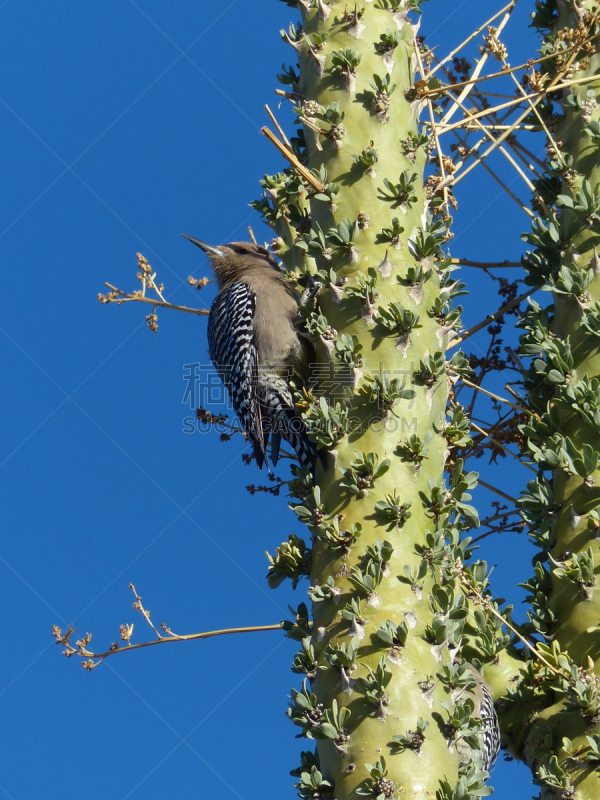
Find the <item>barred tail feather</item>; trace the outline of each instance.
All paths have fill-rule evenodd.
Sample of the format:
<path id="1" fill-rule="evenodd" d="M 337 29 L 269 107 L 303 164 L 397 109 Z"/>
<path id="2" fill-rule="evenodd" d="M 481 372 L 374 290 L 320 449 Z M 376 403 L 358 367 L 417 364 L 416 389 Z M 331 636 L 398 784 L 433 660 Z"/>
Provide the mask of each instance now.
<path id="1" fill-rule="evenodd" d="M 247 435 L 253 449 L 253 453 L 257 466 L 261 471 L 266 459 L 265 446 L 266 448 L 266 441 L 261 441 L 249 431 Z"/>
<path id="2" fill-rule="evenodd" d="M 293 406 L 291 396 L 288 387 L 283 385 L 278 388 L 271 386 L 267 389 L 264 401 L 265 409 L 271 421 L 271 462 L 275 467 L 278 459 L 280 438 L 285 439 L 297 454 L 301 467 L 310 471 L 314 471 L 317 455 L 316 446 L 309 440 L 306 425 Z"/>

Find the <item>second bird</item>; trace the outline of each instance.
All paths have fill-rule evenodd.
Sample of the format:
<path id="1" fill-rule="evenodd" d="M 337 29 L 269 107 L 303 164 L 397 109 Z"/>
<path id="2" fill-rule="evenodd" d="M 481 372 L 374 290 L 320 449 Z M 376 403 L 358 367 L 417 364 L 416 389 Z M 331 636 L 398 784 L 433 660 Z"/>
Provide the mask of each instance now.
<path id="1" fill-rule="evenodd" d="M 281 438 L 285 439 L 295 451 L 302 467 L 313 471 L 316 459 L 315 445 L 309 440 L 305 423 L 296 411 L 289 386 L 289 380 L 295 372 L 306 380 L 309 375 L 309 366 L 314 357 L 314 350 L 310 342 L 298 334 L 295 324 L 298 314 L 298 294 L 284 276 L 270 253 L 264 248 L 254 244 L 234 242 L 226 245 L 213 246 L 183 234 L 208 255 L 220 290 L 211 307 L 208 324 L 209 355 L 229 392 L 234 410 L 252 445 L 259 469 L 265 464 L 267 444 L 271 438 L 270 462 L 275 466 L 278 459 Z"/>

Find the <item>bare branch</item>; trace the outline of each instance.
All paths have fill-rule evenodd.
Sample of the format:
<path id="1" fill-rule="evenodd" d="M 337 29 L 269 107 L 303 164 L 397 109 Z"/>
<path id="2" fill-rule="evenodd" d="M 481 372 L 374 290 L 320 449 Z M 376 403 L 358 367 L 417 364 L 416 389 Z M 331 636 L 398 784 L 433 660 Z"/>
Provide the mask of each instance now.
<path id="1" fill-rule="evenodd" d="M 508 12 L 510 13 L 518 1 L 519 0 L 511 0 L 505 7 L 500 10 L 478 28 L 474 31 L 442 60 L 429 72 L 425 79 L 427 81 L 443 66 L 447 63 L 462 49 L 481 33 L 499 17 Z"/>
<path id="2" fill-rule="evenodd" d="M 199 316 L 207 316 L 211 311 L 207 309 L 196 309 L 169 303 L 170 302 L 157 300 L 143 296 L 140 292 L 127 293 L 110 284 L 106 281 L 105 284 L 112 292 L 118 293 L 118 297 L 114 297 L 106 296 L 106 299 L 100 299 L 104 296 L 99 295 L 99 299 L 106 304 L 115 302 L 119 305 L 130 301 L 146 303 L 158 307 L 195 314 Z"/>
<path id="3" fill-rule="evenodd" d="M 490 166 L 485 160 L 480 164 L 502 188 L 505 192 L 519 207 L 523 211 L 531 218 L 536 218 L 533 213 L 518 196 L 514 194 L 510 188 Z M 467 149 L 467 144 L 466 140 L 462 138 L 457 129 L 453 133 L 461 145 Z M 476 123 L 478 127 L 481 126 L 485 133 L 491 137 L 489 133 L 488 128 L 483 126 L 477 121 Z M 507 158 L 512 164 L 512 158 L 506 153 L 505 149 L 501 147 L 500 149 Z M 465 159 L 475 152 L 475 148 L 471 148 L 465 157 Z M 483 139 L 477 144 L 477 148 L 483 143 Z"/>
<path id="4" fill-rule="evenodd" d="M 467 259 L 455 258 L 451 260 L 453 264 L 484 269 L 499 268 L 521 268 L 522 264 L 519 262 L 511 262 L 507 260 L 500 262 L 482 262 L 469 260 Z"/>
<path id="5" fill-rule="evenodd" d="M 520 304 L 524 300 L 537 291 L 539 287 L 534 287 L 525 292 L 503 306 L 497 311 L 485 318 L 484 320 L 463 333 L 459 338 L 455 339 L 448 344 L 448 349 L 453 348 L 481 330 L 482 328 L 486 327 L 491 323 L 497 320 L 506 313 Z"/>
<path id="6" fill-rule="evenodd" d="M 515 506 L 517 502 L 516 499 L 496 488 L 485 482 L 479 478 L 478 481 L 478 485 L 483 487 L 495 494 L 510 502 Z"/>
<path id="7" fill-rule="evenodd" d="M 437 131 L 433 106 L 431 99 L 427 97 L 427 104 L 430 117 L 431 128 L 435 143 L 443 188 L 443 200 L 446 211 L 446 216 L 450 219 L 448 189 L 445 184 L 446 174 L 444 164 L 444 159 Z M 417 39 L 416 28 L 413 35 L 413 44 L 414 50 L 418 63 L 420 73 L 423 77 L 425 72 L 421 56 L 419 43 Z"/>
<path id="8" fill-rule="evenodd" d="M 591 42 L 600 37 L 600 33 L 592 36 L 587 39 L 583 43 L 579 42 L 554 53 L 535 59 L 530 59 L 525 63 L 515 67 L 507 67 L 494 73 L 479 77 L 470 79 L 456 84 L 450 84 L 434 89 L 424 90 L 421 94 L 422 97 L 444 93 L 463 88 L 470 85 L 477 84 L 500 77 L 511 75 L 521 70 L 528 69 L 535 65 L 557 57 L 558 55 L 563 56 L 569 52 L 575 50 L 579 52 L 584 44 Z M 447 63 L 449 57 L 446 57 L 443 61 L 439 62 L 434 69 L 427 77 L 429 78 L 442 64 Z M 477 31 L 480 32 L 487 26 L 484 26 Z M 496 16 L 498 16 L 503 12 L 499 12 Z"/>
<path id="9" fill-rule="evenodd" d="M 458 107 L 458 102 L 464 101 L 472 90 L 474 83 L 464 87 L 457 101 L 451 105 L 450 109 L 445 114 L 441 122 L 445 124 L 452 118 Z M 504 15 L 496 30 L 496 37 L 500 34 L 508 22 L 516 2 L 513 2 L 508 5 Z M 486 50 L 478 62 L 473 74 L 472 80 L 476 80 L 480 74 L 489 56 L 489 52 Z"/>
<path id="10" fill-rule="evenodd" d="M 483 393 L 491 397 L 499 402 L 504 404 L 521 413 L 522 413 L 524 409 L 499 396 L 464 378 L 461 378 L 461 382 L 468 387 Z"/>
<path id="11" fill-rule="evenodd" d="M 182 635 L 175 634 L 163 622 L 160 627 L 165 635 L 161 634 L 151 620 L 149 611 L 143 607 L 141 600 L 133 585 L 128 584 L 135 597 L 134 608 L 141 613 L 148 624 L 156 635 L 156 639 L 136 644 L 131 644 L 134 625 L 122 625 L 120 629 L 120 639 L 126 642 L 127 647 L 119 647 L 118 640 L 105 652 L 96 653 L 88 648 L 92 636 L 89 632 L 73 646 L 70 642 L 71 637 L 76 631 L 71 625 L 64 635 L 59 627 L 53 625 L 53 632 L 57 642 L 65 647 L 63 654 L 68 657 L 75 655 L 87 659 L 82 664 L 87 671 L 91 671 L 109 657 L 119 653 L 123 653 L 172 642 L 183 642 L 209 638 L 217 636 L 233 634 L 283 630 L 283 623 L 261 626 L 239 627 Z"/>
<path id="12" fill-rule="evenodd" d="M 268 105 L 263 106 L 276 128 L 286 146 L 291 152 L 292 146 L 286 135 L 284 131 L 278 122 Z"/>
<path id="13" fill-rule="evenodd" d="M 569 72 L 580 51 L 578 47 L 572 54 L 560 72 L 551 80 L 549 84 L 538 92 L 534 94 L 535 100 L 530 105 L 513 124 L 513 126 L 506 131 L 486 151 L 459 175 L 454 177 L 450 182 L 452 186 L 460 181 L 507 138 L 514 131 L 514 127 L 522 122 L 541 101 L 548 93 L 580 83 L 598 81 L 599 79 L 598 75 L 584 76 L 584 78 L 571 80 L 564 84 L 559 84 Z M 590 29 L 600 13 L 600 6 L 594 13 L 591 18 L 588 29 Z M 528 100 L 530 96 L 525 96 Z"/>
<path id="14" fill-rule="evenodd" d="M 163 295 L 164 285 L 156 283 L 156 274 L 147 260 L 142 254 L 137 253 L 138 269 L 137 278 L 143 287 L 129 294 L 107 282 L 105 284 L 111 291 L 106 295 L 99 293 L 96 298 L 103 304 L 115 303 L 121 305 L 127 302 L 139 302 L 152 305 L 152 312 L 146 316 L 146 321 L 150 330 L 154 332 L 158 332 L 158 318 L 156 312 L 158 307 L 180 311 L 206 317 L 210 312 L 206 309 L 195 309 L 170 303 L 166 301 Z M 189 284 L 199 290 L 212 282 L 207 278 L 195 279 L 189 276 L 188 280 Z M 147 297 L 147 290 L 155 293 L 155 297 Z"/>
<path id="15" fill-rule="evenodd" d="M 560 83 L 539 92 L 534 92 L 524 96 L 490 108 L 485 109 L 458 122 L 442 127 L 442 122 L 437 124 L 441 129 L 438 134 L 443 135 L 457 128 L 460 128 L 476 119 L 494 114 L 499 111 L 520 105 L 525 101 L 532 99 L 542 100 L 549 92 L 555 92 L 576 85 L 584 84 L 600 80 L 599 75 L 592 75 Z M 507 132 L 513 132 L 525 117 L 532 111 L 529 107 L 522 116 L 512 125 L 508 126 Z"/>
<path id="16" fill-rule="evenodd" d="M 522 461 L 518 455 L 514 453 L 501 442 L 491 435 L 491 433 L 481 428 L 471 420 L 471 427 L 481 434 L 483 437 L 488 439 L 497 447 L 517 461 L 518 461 L 520 465 L 533 472 L 536 473 L 538 472 L 530 465 Z"/>
<path id="17" fill-rule="evenodd" d="M 260 130 L 266 137 L 292 165 L 299 173 L 317 192 L 321 193 L 325 191 L 326 187 L 316 179 L 314 175 L 300 162 L 292 151 L 284 144 L 265 126 Z"/>
<path id="18" fill-rule="evenodd" d="M 477 126 L 491 142 L 497 145 L 500 151 L 513 167 L 526 184 L 530 191 L 537 197 L 541 204 L 547 212 L 544 202 L 535 186 L 529 178 L 506 149 L 500 145 L 488 128 L 482 125 L 478 120 L 474 120 Z M 535 214 L 528 208 L 512 193 L 507 185 L 493 172 L 489 166 L 482 162 L 483 165 L 502 186 L 507 193 L 515 200 L 526 214 L 531 218 L 535 218 Z M 470 112 L 458 99 L 457 103 L 466 115 Z"/>

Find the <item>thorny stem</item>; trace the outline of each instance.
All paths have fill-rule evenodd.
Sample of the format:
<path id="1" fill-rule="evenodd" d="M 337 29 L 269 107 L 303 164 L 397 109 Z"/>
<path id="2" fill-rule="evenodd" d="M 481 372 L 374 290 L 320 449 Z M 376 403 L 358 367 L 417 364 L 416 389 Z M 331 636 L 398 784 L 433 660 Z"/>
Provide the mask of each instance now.
<path id="1" fill-rule="evenodd" d="M 561 687 L 559 695 L 541 695 L 539 712 L 532 714 L 518 754 L 537 774 L 543 800 L 558 797 L 557 782 L 547 775 L 554 765 L 561 771 L 562 797 L 594 798 L 598 797 L 598 772 L 586 762 L 587 745 L 599 737 L 598 694 L 598 597 L 592 587 L 597 582 L 598 546 L 596 523 L 598 512 L 598 465 L 595 460 L 584 470 L 570 471 L 561 463 L 540 463 L 536 454 L 549 452 L 553 442 L 565 442 L 572 450 L 573 464 L 584 452 L 598 453 L 598 426 L 579 413 L 575 394 L 584 381 L 598 382 L 599 366 L 596 334 L 584 324 L 581 292 L 574 290 L 564 296 L 555 284 L 551 301 L 530 310 L 523 324 L 526 331 L 521 341 L 520 355 L 526 362 L 522 375 L 530 411 L 540 410 L 541 424 L 528 426 L 523 444 L 527 456 L 539 463 L 540 476 L 523 491 L 520 503 L 529 535 L 538 548 L 534 558 L 535 573 L 526 585 L 531 588 L 529 616 L 534 630 L 550 642 L 561 667 L 569 670 L 577 682 L 571 694 Z M 587 90 L 556 95 L 556 85 L 547 88 L 550 99 L 543 113 L 555 135 L 560 157 L 548 148 L 546 157 L 553 162 L 546 167 L 544 178 L 552 176 L 555 165 L 568 165 L 568 170 L 557 173 L 557 197 L 552 191 L 553 218 L 561 232 L 560 240 L 545 248 L 548 284 L 563 269 L 572 269 L 575 282 L 589 272 L 585 295 L 585 308 L 594 308 L 600 295 L 595 259 L 598 225 L 592 214 L 572 212 L 581 192 L 597 198 L 600 177 L 597 140 L 589 135 L 589 125 L 598 126 L 599 47 L 590 47 L 588 25 L 598 27 L 600 8 L 595 0 L 545 3 L 559 13 L 537 25 L 545 39 L 544 48 L 572 39 L 583 47 L 580 60 L 566 64 L 573 74 L 584 74 L 570 85 L 594 84 Z M 539 333 L 540 341 L 565 341 L 570 350 L 564 382 L 545 388 L 536 376 L 536 347 L 526 348 Z M 540 505 L 541 514 L 527 513 L 525 507 L 543 484 L 549 501 Z M 522 697 L 532 686 L 531 672 L 514 689 Z M 536 746 L 545 736 L 548 743 L 541 754 Z M 589 406 L 597 415 L 598 401 L 595 397 Z M 534 260 L 543 250 L 536 244 Z M 536 268 L 525 264 L 531 277 Z M 548 76 L 542 75 L 535 80 L 538 84 Z M 546 224 L 542 213 L 538 224 Z"/>

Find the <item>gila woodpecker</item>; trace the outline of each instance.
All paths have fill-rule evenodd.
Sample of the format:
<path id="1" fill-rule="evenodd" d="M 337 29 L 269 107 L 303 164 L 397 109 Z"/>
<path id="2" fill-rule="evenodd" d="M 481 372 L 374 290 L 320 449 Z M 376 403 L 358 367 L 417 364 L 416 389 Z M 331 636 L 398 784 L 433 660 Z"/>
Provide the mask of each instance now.
<path id="1" fill-rule="evenodd" d="M 492 697 L 488 687 L 482 675 L 472 665 L 464 663 L 475 682 L 475 687 L 468 691 L 474 702 L 474 709 L 473 716 L 481 718 L 483 731 L 477 735 L 479 749 L 473 748 L 460 737 L 457 741 L 457 749 L 460 762 L 472 760 L 483 761 L 484 769 L 489 772 L 494 765 L 500 749 L 500 733 L 499 724 Z"/>
<path id="2" fill-rule="evenodd" d="M 293 286 L 287 281 L 270 253 L 264 248 L 254 244 L 235 242 L 225 245 L 213 246 L 183 234 L 186 238 L 203 250 L 208 256 L 215 274 L 219 290 L 210 310 L 208 325 L 209 355 L 229 392 L 235 412 L 253 447 L 256 462 L 261 470 L 266 458 L 266 447 L 271 437 L 270 461 L 275 466 L 278 459 L 281 438 L 285 439 L 295 451 L 302 467 L 313 471 L 316 459 L 315 445 L 309 440 L 304 422 L 294 407 L 288 381 L 296 371 L 306 381 L 314 354 L 311 343 L 299 335 L 295 325 L 298 314 L 298 296 Z"/>

